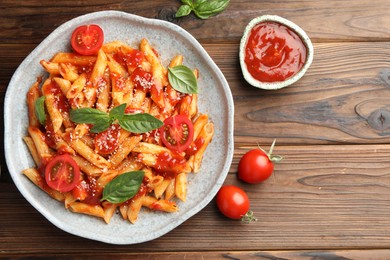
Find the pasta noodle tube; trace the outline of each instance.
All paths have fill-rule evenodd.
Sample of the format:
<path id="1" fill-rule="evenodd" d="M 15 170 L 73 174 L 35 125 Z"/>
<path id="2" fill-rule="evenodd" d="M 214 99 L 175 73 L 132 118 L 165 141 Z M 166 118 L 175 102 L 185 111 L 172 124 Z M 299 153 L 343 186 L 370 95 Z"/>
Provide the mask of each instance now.
<path id="1" fill-rule="evenodd" d="M 142 205 L 151 209 L 156 210 L 167 212 L 175 212 L 179 209 L 178 208 L 175 202 L 161 199 L 159 200 L 153 197 L 149 196 L 144 196 L 142 203 Z"/>
<path id="2" fill-rule="evenodd" d="M 100 168 L 110 168 L 111 164 L 110 162 L 109 162 L 103 157 L 96 153 L 86 144 L 81 140 L 79 138 L 75 138 L 73 134 L 68 132 L 63 135 L 65 141 L 79 154 L 94 165 Z"/>
<path id="3" fill-rule="evenodd" d="M 140 136 L 132 136 L 127 138 L 122 142 L 121 147 L 121 148 L 116 151 L 109 159 L 111 163 L 114 167 L 118 166 L 127 156 L 134 148 L 140 141 L 142 137 Z"/>
<path id="4" fill-rule="evenodd" d="M 43 133 L 41 132 L 39 128 L 35 127 L 29 127 L 28 130 L 29 134 L 32 139 L 39 156 L 40 160 L 41 163 L 42 161 L 42 159 L 46 157 L 50 157 L 52 155 L 52 151 L 51 150 L 48 146 L 45 141 L 45 137 Z"/>
<path id="5" fill-rule="evenodd" d="M 196 120 L 195 119 L 194 126 L 194 140 L 196 140 L 202 130 L 207 122 L 208 122 L 208 115 L 206 114 L 200 114 Z"/>
<path id="6" fill-rule="evenodd" d="M 152 91 L 152 100 L 159 105 L 160 108 L 164 107 L 164 97 L 163 90 L 162 92 L 163 87 L 168 85 L 167 71 L 161 63 L 155 52 L 153 50 L 149 43 L 146 39 L 142 39 L 140 45 L 140 50 L 144 52 L 145 54 L 146 59 L 151 63 L 152 67 L 152 72 L 156 89 L 155 94 Z"/>
<path id="7" fill-rule="evenodd" d="M 116 210 L 116 209 L 118 206 L 117 204 L 113 204 L 106 201 L 104 201 L 102 205 L 103 205 L 104 213 L 104 220 L 108 225 L 110 221 Z"/>
<path id="8" fill-rule="evenodd" d="M 72 84 L 66 93 L 66 97 L 69 99 L 74 98 L 82 91 L 85 86 L 87 81 L 87 77 L 85 73 L 82 73 Z"/>
<path id="9" fill-rule="evenodd" d="M 73 155 L 72 157 L 76 162 L 78 166 L 79 164 L 80 169 L 89 176 L 91 176 L 96 177 L 101 175 L 102 174 L 102 170 L 89 162 L 89 161 L 78 155 Z"/>
<path id="10" fill-rule="evenodd" d="M 30 152 L 36 165 L 40 165 L 40 158 L 38 153 L 36 149 L 33 141 L 31 137 L 29 136 L 25 136 L 23 139 L 27 146 Z"/>
<path id="11" fill-rule="evenodd" d="M 147 153 L 141 153 L 137 156 L 144 164 L 155 169 L 159 170 L 158 168 L 162 165 L 158 165 L 158 161 L 164 161 L 166 162 L 170 160 L 172 161 L 172 158 L 170 153 L 163 153 L 159 154 Z M 172 164 L 168 165 L 170 163 L 166 163 L 167 165 L 165 168 L 160 170 L 168 172 L 175 173 L 185 172 L 187 173 L 191 172 L 191 168 L 187 161 L 183 160 L 177 159 L 175 164 Z"/>
<path id="12" fill-rule="evenodd" d="M 29 120 L 29 125 L 32 126 L 39 126 L 40 124 L 36 115 L 35 108 L 35 104 L 36 100 L 40 97 L 39 85 L 41 84 L 42 79 L 43 78 L 39 77 L 36 82 L 32 85 L 27 94 L 27 101 Z"/>
<path id="13" fill-rule="evenodd" d="M 63 122 L 63 118 L 61 113 L 56 104 L 56 97 L 51 90 L 51 86 L 52 82 L 49 78 L 44 83 L 42 87 L 43 94 L 45 95 L 45 105 L 48 112 L 50 116 L 50 119 L 52 123 L 54 132 L 58 132 L 59 131 L 61 127 Z"/>
<path id="14" fill-rule="evenodd" d="M 58 77 L 54 77 L 53 79 L 57 84 L 60 88 L 64 95 L 66 95 L 66 94 L 70 88 L 71 86 L 71 82 L 68 80 Z"/>
<path id="15" fill-rule="evenodd" d="M 165 192 L 165 199 L 168 200 L 169 200 L 174 197 L 175 193 L 175 179 L 170 179 L 169 184 L 166 189 Z"/>
<path id="16" fill-rule="evenodd" d="M 59 75 L 60 73 L 60 68 L 58 63 L 52 62 L 48 62 L 44 60 L 41 60 L 40 63 L 45 70 L 51 75 Z"/>
<path id="17" fill-rule="evenodd" d="M 37 186 L 47 193 L 50 196 L 55 199 L 59 201 L 64 201 L 65 197 L 64 194 L 57 191 L 51 188 L 44 184 L 46 182 L 45 181 L 41 176 L 37 169 L 35 168 L 29 168 L 22 171 L 22 173 L 31 181 Z"/>
<path id="18" fill-rule="evenodd" d="M 99 50 L 96 62 L 92 70 L 92 72 L 89 80 L 91 84 L 87 84 L 83 91 L 89 107 L 93 107 L 96 101 L 98 89 L 99 89 L 99 84 L 104 81 L 103 78 L 107 65 L 107 57 L 105 53 L 101 50 Z"/>
<path id="19" fill-rule="evenodd" d="M 186 192 L 187 178 L 186 173 L 181 173 L 177 175 L 175 179 L 175 193 L 176 197 L 177 197 L 184 202 L 186 201 Z"/>
<path id="20" fill-rule="evenodd" d="M 77 71 L 77 67 L 68 63 L 61 63 L 59 66 L 59 71 L 63 78 L 70 81 L 70 82 L 74 82 L 79 76 Z"/>
<path id="21" fill-rule="evenodd" d="M 85 203 L 79 202 L 74 202 L 69 204 L 69 209 L 73 212 L 85 214 L 94 216 L 99 217 L 104 219 L 105 216 L 104 211 L 102 207 L 98 205 L 90 205 Z"/>
<path id="22" fill-rule="evenodd" d="M 174 57 L 171 61 L 169 65 L 169 67 L 174 67 L 182 64 L 183 60 L 183 55 L 178 55 Z"/>
<path id="23" fill-rule="evenodd" d="M 154 192 L 154 196 L 159 199 L 165 192 L 167 188 L 171 181 L 172 180 L 166 179 L 164 179 L 160 184 L 155 187 Z"/>
<path id="24" fill-rule="evenodd" d="M 145 194 L 140 195 L 142 196 L 136 196 L 136 198 L 131 199 L 130 202 L 127 214 L 127 217 L 130 222 L 134 224 L 138 218 L 139 213 L 143 204 L 143 199 L 145 195 Z"/>
<path id="25" fill-rule="evenodd" d="M 214 133 L 214 127 L 213 123 L 209 122 L 203 127 L 203 128 L 201 132 L 200 133 L 198 138 L 203 138 L 204 142 L 194 155 L 193 162 L 193 170 L 196 174 L 199 171 L 203 157 L 205 151 L 208 145 L 211 141 L 212 137 Z"/>
<path id="26" fill-rule="evenodd" d="M 51 62 L 56 63 L 69 63 L 76 66 L 90 66 L 96 62 L 96 56 L 90 56 L 78 55 L 74 53 L 68 53 L 58 52 L 51 60 Z"/>

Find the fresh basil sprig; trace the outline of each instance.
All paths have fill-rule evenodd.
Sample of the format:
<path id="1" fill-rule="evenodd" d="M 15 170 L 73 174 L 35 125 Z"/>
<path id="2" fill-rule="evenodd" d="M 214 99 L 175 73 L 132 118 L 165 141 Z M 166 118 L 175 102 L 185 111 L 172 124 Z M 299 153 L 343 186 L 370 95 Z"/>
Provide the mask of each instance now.
<path id="1" fill-rule="evenodd" d="M 103 195 L 101 201 L 107 200 L 108 201 L 115 204 L 122 203 L 135 196 L 139 190 L 141 186 L 144 176 L 144 171 L 130 171 L 132 172 L 127 172 L 120 175 L 116 177 L 106 185 L 103 191 Z"/>
<path id="2" fill-rule="evenodd" d="M 183 5 L 181 5 L 176 13 L 176 17 L 181 17 L 189 15 L 192 10 L 198 18 L 205 19 L 218 14 L 225 10 L 228 5 L 230 1 L 231 0 L 208 0 L 210 1 L 204 0 L 182 0 Z"/>
<path id="3" fill-rule="evenodd" d="M 180 92 L 190 94 L 196 94 L 198 90 L 197 84 L 197 80 L 192 70 L 187 67 L 183 65 L 179 65 L 171 68 L 168 68 L 168 78 L 171 85 L 174 89 Z"/>
<path id="4" fill-rule="evenodd" d="M 90 131 L 94 133 L 99 133 L 109 128 L 111 124 L 118 123 L 121 127 L 127 131 L 134 133 L 144 133 L 159 128 L 163 125 L 163 122 L 155 117 L 147 113 L 129 114 L 125 114 L 126 102 L 114 108 L 108 113 L 92 108 L 85 108 L 75 109 L 70 111 L 70 118 L 74 123 L 79 123 L 94 124 Z"/>
<path id="5" fill-rule="evenodd" d="M 35 113 L 41 125 L 44 125 L 46 120 L 45 108 L 44 106 L 45 96 L 40 96 L 35 102 Z"/>

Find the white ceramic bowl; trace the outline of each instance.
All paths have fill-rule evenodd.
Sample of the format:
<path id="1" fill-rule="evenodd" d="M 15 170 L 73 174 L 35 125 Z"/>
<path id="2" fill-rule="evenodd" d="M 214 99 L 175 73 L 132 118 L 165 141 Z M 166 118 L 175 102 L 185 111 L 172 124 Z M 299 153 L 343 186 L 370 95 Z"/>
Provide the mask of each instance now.
<path id="1" fill-rule="evenodd" d="M 7 166 L 15 184 L 27 201 L 52 223 L 65 231 L 82 237 L 114 244 L 134 244 L 154 239 L 165 234 L 181 224 L 206 206 L 213 198 L 223 183 L 231 165 L 234 147 L 233 133 L 234 111 L 233 99 L 227 82 L 220 70 L 195 38 L 179 26 L 165 21 L 145 18 L 118 11 L 103 11 L 78 17 L 60 26 L 43 41 L 22 63 L 17 69 L 8 86 L 4 104 L 5 120 L 4 143 Z M 138 221 L 134 224 L 124 220 L 117 213 L 108 225 L 102 220 L 91 216 L 73 213 L 65 209 L 63 203 L 54 200 L 36 186 L 22 174 L 22 170 L 35 165 L 32 158 L 22 139 L 27 133 L 28 121 L 26 99 L 26 93 L 39 75 L 47 75 L 39 64 L 42 59 L 48 60 L 58 51 L 71 51 L 69 44 L 72 31 L 78 26 L 91 23 L 101 25 L 105 35 L 105 42 L 120 40 L 136 48 L 142 38 L 147 38 L 159 53 L 164 65 L 168 65 L 170 60 L 176 55 L 184 54 L 184 64 L 192 68 L 199 68 L 199 97 L 198 104 L 200 112 L 208 113 L 215 126 L 215 134 L 211 143 L 207 148 L 200 171 L 196 174 L 189 174 L 188 179 L 187 202 L 178 202 L 179 211 L 174 213 L 166 213 L 143 210 L 140 214 Z"/>
<path id="2" fill-rule="evenodd" d="M 265 15 L 254 18 L 246 27 L 244 33 L 241 39 L 240 46 L 239 56 L 241 69 L 244 77 L 247 82 L 251 85 L 258 88 L 270 90 L 274 90 L 286 87 L 298 81 L 306 72 L 310 66 L 313 60 L 314 50 L 312 43 L 310 39 L 307 35 L 304 30 L 294 23 L 286 19 L 276 15 Z M 301 39 L 306 47 L 307 53 L 305 62 L 303 66 L 299 72 L 283 81 L 271 82 L 262 82 L 254 78 L 249 72 L 246 65 L 245 61 L 245 50 L 249 36 L 253 27 L 262 22 L 267 22 L 265 21 L 275 22 L 284 25 L 296 33 Z"/>

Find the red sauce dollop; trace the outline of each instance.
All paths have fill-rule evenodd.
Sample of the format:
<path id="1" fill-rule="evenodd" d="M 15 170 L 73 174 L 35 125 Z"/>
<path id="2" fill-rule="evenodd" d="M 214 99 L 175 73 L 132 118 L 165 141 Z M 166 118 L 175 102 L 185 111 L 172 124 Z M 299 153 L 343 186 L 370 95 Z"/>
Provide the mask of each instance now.
<path id="1" fill-rule="evenodd" d="M 245 51 L 245 63 L 250 74 L 256 79 L 262 82 L 274 82 L 283 81 L 288 78 L 291 77 L 301 70 L 306 60 L 307 51 L 305 45 L 299 36 L 285 25 L 274 22 L 262 22 L 253 27 L 249 35 Z"/>

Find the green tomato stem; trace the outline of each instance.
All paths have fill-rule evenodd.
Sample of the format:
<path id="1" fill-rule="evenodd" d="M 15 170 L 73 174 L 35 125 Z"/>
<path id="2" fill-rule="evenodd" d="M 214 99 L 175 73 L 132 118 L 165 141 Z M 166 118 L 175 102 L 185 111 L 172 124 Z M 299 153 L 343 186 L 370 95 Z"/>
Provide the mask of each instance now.
<path id="1" fill-rule="evenodd" d="M 245 223 L 249 223 L 252 222 L 257 221 L 257 218 L 256 218 L 251 210 L 249 210 L 246 214 L 241 217 L 241 221 Z"/>
<path id="2" fill-rule="evenodd" d="M 275 163 L 276 163 L 280 162 L 283 158 L 282 156 L 278 155 L 274 155 L 272 154 L 276 143 L 276 138 L 275 138 L 270 148 L 268 153 L 267 154 L 267 155 L 269 159 L 270 160 Z"/>

